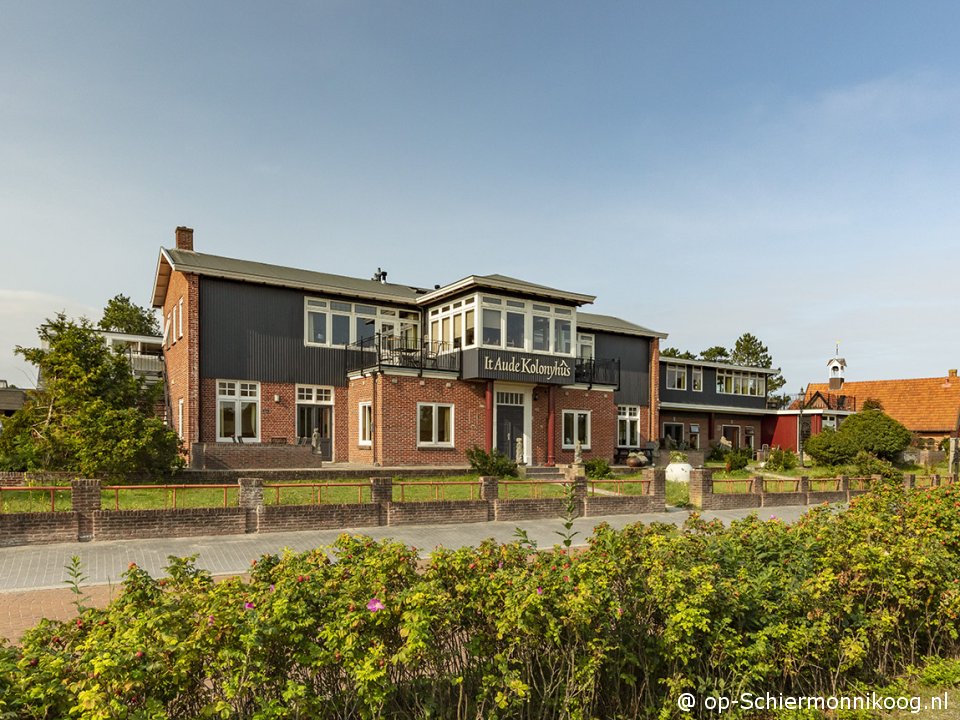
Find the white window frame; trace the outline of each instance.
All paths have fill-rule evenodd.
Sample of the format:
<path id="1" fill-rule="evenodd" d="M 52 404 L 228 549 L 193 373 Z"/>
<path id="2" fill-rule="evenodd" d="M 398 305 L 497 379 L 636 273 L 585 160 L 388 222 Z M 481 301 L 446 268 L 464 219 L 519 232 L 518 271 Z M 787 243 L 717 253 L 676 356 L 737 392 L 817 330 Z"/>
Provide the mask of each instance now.
<path id="1" fill-rule="evenodd" d="M 183 310 L 184 300 L 181 296 L 178 303 L 178 337 L 181 338 L 183 337 Z"/>
<path id="2" fill-rule="evenodd" d="M 586 442 L 581 445 L 581 450 L 590 450 L 592 447 L 592 411 L 586 410 L 569 409 L 562 411 L 561 433 L 562 450 L 574 450 L 579 436 L 578 430 L 579 418 L 583 417 L 586 421 Z M 572 443 L 568 444 L 565 437 L 566 417 L 570 415 L 574 416 L 574 421 L 573 432 L 574 438 Z"/>
<path id="3" fill-rule="evenodd" d="M 683 365 L 671 364 L 667 364 L 666 369 L 666 388 L 669 390 L 678 390 L 683 391 L 687 390 L 687 367 Z"/>
<path id="4" fill-rule="evenodd" d="M 358 445 L 361 447 L 372 447 L 373 429 L 372 401 L 364 401 L 358 403 Z"/>
<path id="5" fill-rule="evenodd" d="M 736 395 L 755 397 L 766 397 L 766 375 L 762 373 L 756 373 L 745 371 L 717 368 L 716 389 L 717 394 Z M 729 390 L 726 386 L 729 379 Z"/>
<path id="6" fill-rule="evenodd" d="M 179 398 L 178 401 L 177 430 L 179 438 L 182 440 L 184 439 L 183 425 L 184 419 L 184 398 Z"/>
<path id="7" fill-rule="evenodd" d="M 691 390 L 694 392 L 703 392 L 703 367 L 699 366 L 691 367 Z"/>
<path id="8" fill-rule="evenodd" d="M 582 359 L 594 359 L 596 355 L 595 352 L 595 334 L 591 333 L 583 333 L 577 332 L 577 356 Z M 582 348 L 589 348 L 589 354 L 582 352 Z"/>
<path id="9" fill-rule="evenodd" d="M 667 426 L 676 427 L 680 427 L 680 439 L 677 445 L 682 445 L 686 440 L 686 428 L 683 422 L 665 421 L 662 424 L 662 437 L 665 441 L 668 436 L 666 430 Z"/>
<path id="10" fill-rule="evenodd" d="M 451 403 L 417 403 L 416 428 L 416 433 L 417 447 L 430 448 L 453 448 L 455 445 L 455 406 Z M 432 441 L 421 441 L 421 429 L 420 425 L 422 409 L 427 407 L 432 409 Z M 437 439 L 439 435 L 438 410 L 441 407 L 449 409 L 449 441 L 440 441 Z"/>
<path id="11" fill-rule="evenodd" d="M 617 430 L 617 448 L 630 448 L 639 447 L 640 441 L 640 407 L 633 405 L 618 405 Z M 634 433 L 637 440 L 636 443 L 631 443 L 621 444 L 620 440 L 621 436 L 620 430 L 622 422 L 635 427 Z M 628 430 L 627 435 L 629 440 L 630 431 Z"/>
<path id="12" fill-rule="evenodd" d="M 384 323 L 393 326 L 395 335 L 404 336 L 404 325 L 408 334 L 419 345 L 420 337 L 421 317 L 419 311 L 403 308 L 382 307 L 365 302 L 355 302 L 348 300 L 317 296 L 304 296 L 304 322 L 303 331 L 304 345 L 310 347 L 342 347 L 343 343 L 333 344 L 333 315 L 347 316 L 349 320 L 349 345 L 358 342 L 357 321 L 362 318 L 372 318 L 374 322 L 374 337 L 381 333 Z M 310 312 L 324 313 L 325 342 L 316 342 L 310 339 Z M 350 310 L 332 308 L 332 303 L 342 303 L 350 306 Z M 371 308 L 373 312 L 358 311 L 357 307 L 366 309 Z"/>
<path id="13" fill-rule="evenodd" d="M 240 424 L 242 404 L 254 402 L 256 406 L 256 432 L 255 436 L 241 438 L 243 442 L 250 442 L 259 443 L 261 435 L 261 413 L 260 382 L 252 381 L 217 379 L 216 384 L 216 433 L 218 442 L 234 442 L 234 436 L 227 437 L 222 435 L 221 420 L 221 403 L 234 402 L 235 423 Z M 225 392 L 228 386 L 232 386 L 232 393 Z"/>

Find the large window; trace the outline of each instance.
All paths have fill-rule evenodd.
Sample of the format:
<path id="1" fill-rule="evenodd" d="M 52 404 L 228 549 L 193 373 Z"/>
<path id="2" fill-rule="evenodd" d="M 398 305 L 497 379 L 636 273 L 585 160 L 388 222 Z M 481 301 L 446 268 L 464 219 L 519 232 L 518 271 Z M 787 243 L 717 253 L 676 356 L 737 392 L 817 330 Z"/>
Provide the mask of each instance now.
<path id="1" fill-rule="evenodd" d="M 361 402 L 359 405 L 359 425 L 358 444 L 361 446 L 372 446 L 372 402 Z"/>
<path id="2" fill-rule="evenodd" d="M 624 406 L 622 405 L 618 407 L 618 427 L 617 446 L 625 448 L 634 448 L 639 446 L 640 442 L 639 424 L 640 408 L 637 406 Z"/>
<path id="3" fill-rule="evenodd" d="M 420 403 L 417 407 L 417 430 L 418 446 L 429 447 L 453 447 L 454 443 L 453 422 L 454 405 L 430 403 Z"/>
<path id="4" fill-rule="evenodd" d="M 678 390 L 687 390 L 687 379 L 686 366 L 668 364 L 666 367 L 666 385 L 667 389 Z"/>
<path id="5" fill-rule="evenodd" d="M 314 430 L 318 431 L 321 438 L 332 438 L 332 422 L 333 388 L 326 386 L 296 385 L 296 427 L 297 437 L 303 440 L 312 440 Z"/>
<path id="6" fill-rule="evenodd" d="M 763 374 L 736 370 L 718 369 L 716 391 L 720 394 L 729 394 L 765 397 L 766 393 L 765 383 L 767 377 Z"/>
<path id="7" fill-rule="evenodd" d="M 595 336 L 591 333 L 578 333 L 577 338 L 577 357 L 584 359 L 593 359 L 595 355 Z"/>
<path id="8" fill-rule="evenodd" d="M 676 448 L 681 447 L 684 441 L 684 425 L 681 423 L 663 422 L 663 433 L 664 443 L 667 448 Z"/>
<path id="9" fill-rule="evenodd" d="M 401 337 L 405 343 L 415 347 L 419 346 L 420 333 L 419 312 L 385 308 L 364 304 L 317 298 L 305 298 L 305 345 L 338 346 L 372 339 L 378 333 L 383 337 Z"/>
<path id="10" fill-rule="evenodd" d="M 249 440 L 255 442 L 259 442 L 259 383 L 235 381 L 217 380 L 217 436 L 219 441 Z"/>
<path id="11" fill-rule="evenodd" d="M 578 440 L 585 451 L 591 448 L 591 411 L 569 410 L 563 410 L 562 425 L 563 430 L 562 443 L 563 449 L 575 449 Z"/>
<path id="12" fill-rule="evenodd" d="M 695 392 L 701 392 L 703 389 L 703 367 L 694 367 L 691 369 L 692 381 L 692 390 Z"/>
<path id="13" fill-rule="evenodd" d="M 432 349 L 437 352 L 445 352 L 476 345 L 476 297 L 470 296 L 429 310 L 430 324 L 430 332 L 429 337 Z M 498 314 L 496 320 L 481 313 L 482 333 L 495 327 L 499 333 L 500 321 Z"/>

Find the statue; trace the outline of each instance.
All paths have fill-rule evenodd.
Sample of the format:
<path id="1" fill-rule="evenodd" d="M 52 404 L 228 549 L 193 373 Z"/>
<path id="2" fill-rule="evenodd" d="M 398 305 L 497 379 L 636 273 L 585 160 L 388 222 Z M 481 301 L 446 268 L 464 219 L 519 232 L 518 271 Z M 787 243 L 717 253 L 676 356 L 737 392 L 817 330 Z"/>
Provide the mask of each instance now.
<path id="1" fill-rule="evenodd" d="M 315 454 L 319 451 L 320 441 L 320 434 L 318 428 L 314 428 L 311 439 L 311 446 Z"/>
<path id="2" fill-rule="evenodd" d="M 576 440 L 575 447 L 574 464 L 579 465 L 583 465 L 582 447 L 582 443 L 580 440 Z"/>
<path id="3" fill-rule="evenodd" d="M 517 437 L 515 443 L 515 462 L 519 465 L 524 465 L 524 442 L 522 437 Z"/>

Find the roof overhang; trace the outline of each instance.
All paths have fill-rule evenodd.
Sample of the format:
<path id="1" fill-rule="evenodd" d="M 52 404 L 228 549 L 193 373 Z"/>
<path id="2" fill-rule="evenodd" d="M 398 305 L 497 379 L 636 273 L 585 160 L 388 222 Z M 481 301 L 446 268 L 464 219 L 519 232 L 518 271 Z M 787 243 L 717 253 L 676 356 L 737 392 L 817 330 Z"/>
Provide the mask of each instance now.
<path id="1" fill-rule="evenodd" d="M 775 409 L 761 408 L 751 408 L 727 406 L 719 406 L 703 404 L 682 403 L 670 402 L 660 402 L 661 410 L 693 411 L 702 412 L 711 412 L 727 414 L 756 415 L 775 415 L 779 412 Z"/>
<path id="2" fill-rule="evenodd" d="M 486 289 L 520 295 L 539 297 L 553 301 L 557 301 L 578 306 L 593 303 L 597 296 L 564 291 L 505 278 L 494 278 L 473 275 L 429 292 L 417 298 L 416 303 L 420 305 L 428 305 L 441 301 L 446 298 L 465 293 L 473 289 Z"/>
<path id="3" fill-rule="evenodd" d="M 776 374 L 780 372 L 780 368 L 763 368 L 747 366 L 743 366 L 732 364 L 698 360 L 683 359 L 660 355 L 660 363 L 677 364 L 734 370 L 772 375 Z"/>

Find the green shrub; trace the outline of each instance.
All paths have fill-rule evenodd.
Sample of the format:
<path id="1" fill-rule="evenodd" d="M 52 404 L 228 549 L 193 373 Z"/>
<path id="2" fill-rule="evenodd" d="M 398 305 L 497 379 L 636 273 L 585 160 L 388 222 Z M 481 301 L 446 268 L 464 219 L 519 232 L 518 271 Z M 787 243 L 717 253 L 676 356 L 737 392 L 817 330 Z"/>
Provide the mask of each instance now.
<path id="1" fill-rule="evenodd" d="M 473 446 L 465 453 L 472 470 L 482 476 L 513 477 L 517 476 L 517 463 L 497 449 L 493 449 L 490 454 L 477 446 Z"/>
<path id="2" fill-rule="evenodd" d="M 608 462 L 602 458 L 596 458 L 584 461 L 584 465 L 586 476 L 593 479 L 601 479 L 613 477 L 613 473 Z"/>
<path id="3" fill-rule="evenodd" d="M 898 470 L 893 464 L 888 461 L 879 458 L 866 451 L 861 450 L 853 459 L 853 465 L 857 474 L 861 476 L 866 476 L 879 475 L 886 479 L 893 480 L 902 478 L 902 471 Z"/>
<path id="4" fill-rule="evenodd" d="M 883 459 L 894 460 L 896 455 L 908 447 L 912 438 L 910 431 L 903 425 L 886 414 L 881 409 L 861 411 L 844 419 L 837 432 L 848 439 L 856 452 L 864 450 Z"/>
<path id="5" fill-rule="evenodd" d="M 746 449 L 739 449 L 741 450 L 730 451 L 725 454 L 725 468 L 728 473 L 746 468 L 752 458 L 752 454 L 750 450 Z"/>
<path id="6" fill-rule="evenodd" d="M 822 432 L 807 439 L 803 445 L 804 452 L 811 456 L 818 464 L 832 466 L 847 464 L 852 460 L 856 453 L 855 449 L 847 436 L 841 434 L 832 428 L 825 428 Z"/>
<path id="7" fill-rule="evenodd" d="M 797 455 L 792 450 L 776 447 L 769 450 L 764 468 L 767 470 L 776 471 L 787 471 L 796 468 L 799 463 Z"/>

